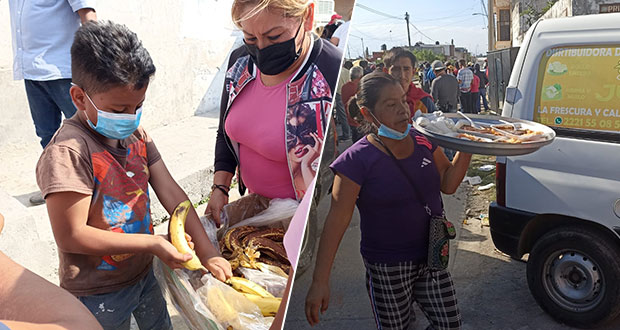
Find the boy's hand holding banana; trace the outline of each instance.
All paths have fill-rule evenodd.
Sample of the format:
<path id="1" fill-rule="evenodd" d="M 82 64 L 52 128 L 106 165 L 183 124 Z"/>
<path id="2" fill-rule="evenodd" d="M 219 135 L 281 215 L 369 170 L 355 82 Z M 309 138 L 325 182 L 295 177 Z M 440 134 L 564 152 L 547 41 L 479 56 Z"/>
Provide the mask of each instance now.
<path id="1" fill-rule="evenodd" d="M 219 280 L 224 282 L 228 278 L 232 276 L 230 263 L 219 255 L 214 255 L 206 258 L 205 266 L 204 267 L 193 248 L 193 244 L 189 235 L 185 233 L 185 223 L 189 210 L 193 207 L 190 201 L 186 200 L 178 205 L 171 216 L 169 228 L 170 241 L 179 253 L 184 254 L 184 259 L 179 265 L 190 270 L 196 270 L 209 271 Z"/>

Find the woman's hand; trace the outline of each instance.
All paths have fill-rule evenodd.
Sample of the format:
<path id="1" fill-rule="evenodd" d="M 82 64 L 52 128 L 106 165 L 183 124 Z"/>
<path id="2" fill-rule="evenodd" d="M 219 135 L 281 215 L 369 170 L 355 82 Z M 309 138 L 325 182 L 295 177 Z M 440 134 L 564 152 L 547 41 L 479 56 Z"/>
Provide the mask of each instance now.
<path id="1" fill-rule="evenodd" d="M 230 263 L 225 259 L 219 256 L 215 256 L 208 259 L 204 265 L 214 276 L 214 277 L 223 282 L 232 277 L 232 271 Z"/>
<path id="2" fill-rule="evenodd" d="M 223 208 L 228 202 L 228 197 L 223 192 L 218 189 L 214 189 L 209 200 L 204 214 L 208 217 L 214 220 L 215 223 L 218 228 L 221 226 L 221 213 Z"/>
<path id="3" fill-rule="evenodd" d="M 308 145 L 304 146 L 308 151 L 301 159 L 301 161 L 302 165 L 311 166 L 312 162 L 317 159 L 320 155 L 322 145 L 322 141 L 317 137 L 319 136 L 315 133 L 313 132 L 309 135 L 314 139 L 315 143 L 314 146 Z"/>
<path id="4" fill-rule="evenodd" d="M 310 325 L 313 326 L 320 322 L 319 317 L 319 309 L 322 314 L 328 309 L 330 294 L 329 284 L 317 281 L 313 281 L 311 286 L 307 294 L 305 305 L 305 311 L 307 319 Z"/>

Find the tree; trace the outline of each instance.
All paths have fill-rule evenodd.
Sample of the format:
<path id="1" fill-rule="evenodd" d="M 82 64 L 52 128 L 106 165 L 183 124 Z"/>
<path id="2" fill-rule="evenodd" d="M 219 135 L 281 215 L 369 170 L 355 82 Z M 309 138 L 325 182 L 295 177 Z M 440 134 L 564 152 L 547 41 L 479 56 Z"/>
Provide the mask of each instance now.
<path id="1" fill-rule="evenodd" d="M 416 57 L 419 62 L 428 62 L 430 63 L 435 60 L 442 60 L 442 62 L 445 58 L 445 56 L 436 54 L 430 50 L 426 49 L 427 50 L 414 50 L 413 53 Z"/>
<path id="2" fill-rule="evenodd" d="M 523 8 L 521 11 L 520 16 L 525 18 L 527 26 L 531 26 L 551 8 L 558 0 L 547 0 L 546 5 L 539 9 L 537 7 L 534 1 L 530 1 L 523 3 Z"/>
<path id="3" fill-rule="evenodd" d="M 387 51 L 387 45 L 386 44 L 382 44 L 381 46 L 381 50 L 383 51 Z"/>

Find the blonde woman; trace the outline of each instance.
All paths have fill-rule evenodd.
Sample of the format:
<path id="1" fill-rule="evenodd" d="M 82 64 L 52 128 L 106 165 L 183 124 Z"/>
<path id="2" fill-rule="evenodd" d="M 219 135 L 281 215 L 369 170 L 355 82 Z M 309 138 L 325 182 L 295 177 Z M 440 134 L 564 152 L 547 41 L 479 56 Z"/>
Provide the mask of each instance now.
<path id="1" fill-rule="evenodd" d="M 228 66 L 221 102 L 220 124 L 217 135 L 214 178 L 211 197 L 206 210 L 219 225 L 221 208 L 227 204 L 231 181 L 235 173 L 239 174 L 239 189 L 242 194 L 247 190 L 271 198 L 289 198 L 301 200 L 316 173 L 319 155 L 325 134 L 327 121 L 338 75 L 342 54 L 337 48 L 328 42 L 313 35 L 314 4 L 307 0 L 235 0 L 232 7 L 232 17 L 238 28 L 242 31 L 245 45 L 232 52 Z"/>

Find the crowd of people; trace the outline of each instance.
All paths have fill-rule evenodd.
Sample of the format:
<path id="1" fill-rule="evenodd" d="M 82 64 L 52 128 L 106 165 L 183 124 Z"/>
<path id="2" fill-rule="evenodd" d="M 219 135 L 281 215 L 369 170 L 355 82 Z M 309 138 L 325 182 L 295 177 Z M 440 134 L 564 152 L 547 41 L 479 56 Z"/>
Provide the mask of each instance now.
<path id="1" fill-rule="evenodd" d="M 453 80 L 450 78 L 444 78 L 442 83 L 433 89 L 433 83 L 440 75 L 445 75 L 455 77 L 458 84 L 457 102 L 453 103 L 443 103 L 439 110 L 449 112 L 457 108 L 466 113 L 479 113 L 481 110 L 481 101 L 486 111 L 489 110 L 486 91 L 489 82 L 488 78 L 487 63 L 485 58 L 484 66 L 481 71 L 480 64 L 473 64 L 462 59 L 453 63 L 449 61 L 443 63 L 437 59 L 431 63 L 425 62 L 419 65 L 419 70 L 418 72 L 422 87 L 427 92 L 433 94 L 433 98 L 437 101 L 438 97 L 434 93 L 452 96 L 453 86 L 451 81 L 448 86 L 443 86 L 446 80 Z M 441 93 L 435 90 L 440 89 Z"/>
<path id="2" fill-rule="evenodd" d="M 361 120 L 358 114 L 352 113 L 347 106 L 358 85 L 361 78 L 373 72 L 386 72 L 399 81 L 407 96 L 407 101 L 412 116 L 419 110 L 426 113 L 438 110 L 445 112 L 454 112 L 458 111 L 475 114 L 480 113 L 483 107 L 485 111 L 489 111 L 486 91 L 489 83 L 486 59 L 482 67 L 477 63 L 468 62 L 464 60 L 443 62 L 439 60 L 420 63 L 412 52 L 404 48 L 395 47 L 385 52 L 382 62 L 372 63 L 364 59 L 354 61 L 345 59 L 341 72 L 338 85 L 335 118 L 341 130 L 340 140 L 345 141 L 350 139 L 354 142 L 360 138 L 359 128 Z M 414 82 L 416 74 L 418 82 Z"/>

